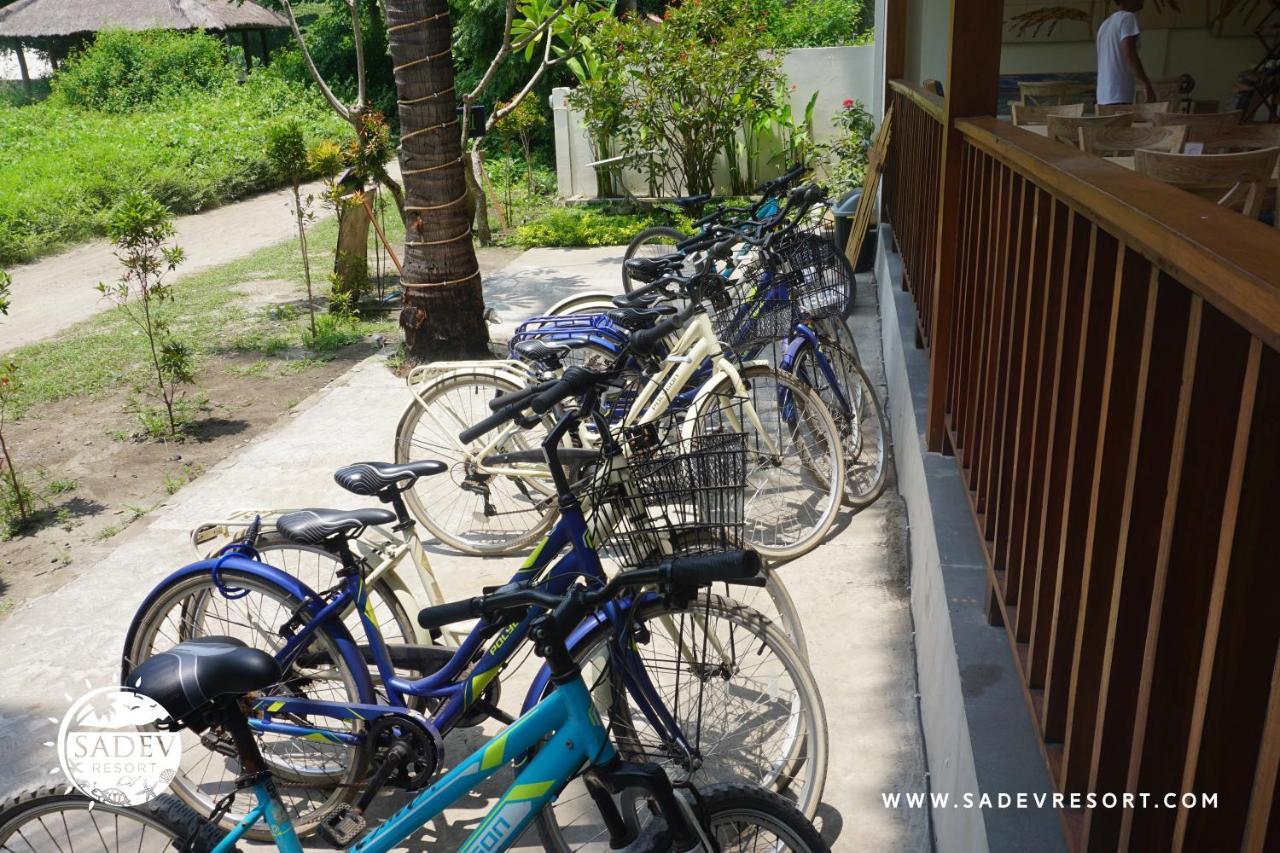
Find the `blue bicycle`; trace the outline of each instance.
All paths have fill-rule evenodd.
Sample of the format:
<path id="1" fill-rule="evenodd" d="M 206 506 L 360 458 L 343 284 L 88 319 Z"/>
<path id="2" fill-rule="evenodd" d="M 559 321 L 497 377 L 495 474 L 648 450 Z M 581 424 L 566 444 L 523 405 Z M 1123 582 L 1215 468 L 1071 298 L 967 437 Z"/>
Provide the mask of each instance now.
<path id="1" fill-rule="evenodd" d="M 629 571 L 594 589 L 577 584 L 555 594 L 517 583 L 477 598 L 429 609 L 421 618 L 438 626 L 475 616 L 496 625 L 524 619 L 527 612 L 538 612 L 529 628 L 555 688 L 517 720 L 369 832 L 357 810 L 347 811 L 335 826 L 333 840 L 353 853 L 380 853 L 399 847 L 486 779 L 514 764 L 518 769 L 511 785 L 455 849 L 466 853 L 508 850 L 576 777 L 583 780 L 600 815 L 609 849 L 635 851 L 792 851 L 816 853 L 830 849 L 799 810 L 775 793 L 739 783 L 700 788 L 673 784 L 659 765 L 627 762 L 613 745 L 593 698 L 592 689 L 570 651 L 570 638 L 580 625 L 603 609 L 627 605 L 623 593 L 653 586 L 686 599 L 696 587 L 713 582 L 750 583 L 761 564 L 751 551 L 675 558 L 653 567 Z M 24 794 L 0 806 L 0 848 L 9 851 L 187 851 L 191 853 L 229 853 L 255 827 L 264 828 L 280 853 L 302 853 L 302 845 L 281 795 L 273 761 L 261 753 L 248 708 L 265 700 L 254 697 L 279 683 L 283 674 L 276 658 L 227 636 L 186 641 L 145 661 L 132 672 L 127 686 L 159 703 L 171 715 L 174 728 L 227 731 L 240 772 L 236 787 L 253 805 L 229 832 L 219 828 L 170 796 L 135 808 L 96 803 L 77 793 L 47 790 Z M 369 722 L 394 740 L 393 753 L 409 756 L 418 747 L 408 731 L 421 731 L 421 721 L 382 708 Z M 353 710 L 352 705 L 332 706 L 335 717 Z M 428 738 L 434 759 L 438 761 L 439 744 Z"/>
<path id="2" fill-rule="evenodd" d="M 254 557 L 255 529 L 219 556 L 183 567 L 160 584 L 144 601 L 128 632 L 122 672 L 126 684 L 137 665 L 168 647 L 203 636 L 231 636 L 274 655 L 283 676 L 252 708 L 249 724 L 279 783 L 294 825 L 304 834 L 320 827 L 352 803 L 365 780 L 413 791 L 429 780 L 437 767 L 435 742 L 451 729 L 506 717 L 496 706 L 500 675 L 525 645 L 537 613 L 508 621 L 481 621 L 456 648 L 385 643 L 377 626 L 362 566 L 349 544 L 369 524 L 414 524 L 401 496 L 420 478 L 440 473 L 438 462 L 398 465 L 364 463 L 338 472 L 337 481 L 360 493 L 376 495 L 393 509 L 304 510 L 280 517 L 277 532 L 297 545 L 321 548 L 341 561 L 334 585 L 318 591 Z M 818 807 L 826 766 L 826 720 L 813 678 L 790 642 L 756 613 L 717 596 L 705 596 L 696 608 L 670 596 L 644 595 L 605 607 L 567 638 L 572 654 L 609 688 L 599 695 L 618 745 L 627 759 L 658 759 L 676 778 L 708 781 L 743 778 L 786 793 L 809 815 Z M 683 553 L 728 545 L 743 526 L 741 497 L 718 508 L 710 501 L 717 481 L 726 494 L 740 495 L 742 471 L 718 482 L 715 447 L 699 446 L 674 456 L 671 444 L 652 434 L 641 445 L 609 443 L 586 456 L 560 444 L 579 430 L 580 418 L 572 408 L 559 416 L 537 453 L 555 455 L 551 473 L 561 511 L 560 520 L 510 581 L 561 596 L 580 578 L 599 587 L 607 580 L 593 543 L 611 540 L 631 549 L 623 564 L 639 565 L 665 553 Z M 248 815 L 244 805 L 217 808 L 237 784 L 236 747 L 228 732 L 214 730 L 189 743 L 172 789 L 182 800 L 231 827 Z M 613 376 L 578 368 L 557 379 L 496 400 L 497 411 L 467 431 L 470 439 L 515 420 L 531 423 L 567 396 L 581 395 L 600 436 L 611 436 L 596 400 Z M 571 795 L 538 817 L 543 839 L 553 849 L 566 849 L 565 835 L 599 831 L 577 823 L 599 817 L 582 813 Z M 383 776 L 388 736 L 375 721 L 387 716 L 418 721 L 410 762 Z M 551 672 L 545 666 L 535 678 L 522 707 L 528 711 L 551 689 Z M 314 715 L 332 716 L 336 707 L 347 707 L 332 726 L 316 726 Z M 688 471 L 682 492 L 669 481 L 671 468 Z M 344 623 L 354 617 L 363 636 L 358 638 Z M 750 743 L 737 741 L 735 731 L 752 731 Z M 680 517 L 680 507 L 697 509 L 695 517 Z M 591 514 L 584 513 L 578 494 L 586 494 Z M 265 839 L 264 826 L 250 831 Z"/>

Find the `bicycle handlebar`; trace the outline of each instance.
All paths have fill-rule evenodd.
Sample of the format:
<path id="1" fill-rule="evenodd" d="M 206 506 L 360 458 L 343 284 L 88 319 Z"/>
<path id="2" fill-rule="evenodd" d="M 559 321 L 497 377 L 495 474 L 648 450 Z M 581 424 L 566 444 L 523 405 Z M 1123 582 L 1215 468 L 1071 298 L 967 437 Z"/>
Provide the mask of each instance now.
<path id="1" fill-rule="evenodd" d="M 524 582 L 513 582 L 482 595 L 425 608 L 418 614 L 418 622 L 423 628 L 434 630 L 466 619 L 484 617 L 492 619 L 533 606 L 551 610 L 563 610 L 576 596 L 578 606 L 585 609 L 594 607 L 612 598 L 624 589 L 655 585 L 702 586 L 720 582 L 762 586 L 763 561 L 753 549 L 709 554 L 671 557 L 656 566 L 629 570 L 616 575 L 603 586 L 595 589 L 574 588 L 581 591 L 567 595 L 557 595 L 529 586 Z M 567 621 L 576 622 L 585 614 L 570 614 Z"/>

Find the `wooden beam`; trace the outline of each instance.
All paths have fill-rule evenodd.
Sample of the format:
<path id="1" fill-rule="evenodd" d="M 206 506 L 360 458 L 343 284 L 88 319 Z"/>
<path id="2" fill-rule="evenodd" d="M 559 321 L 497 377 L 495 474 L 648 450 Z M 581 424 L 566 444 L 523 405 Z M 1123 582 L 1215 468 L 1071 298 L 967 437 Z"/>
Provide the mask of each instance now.
<path id="1" fill-rule="evenodd" d="M 926 431 L 927 448 L 931 451 L 940 451 L 943 444 L 946 392 L 950 370 L 950 346 L 959 260 L 953 248 L 958 244 L 963 202 L 962 160 L 965 142 L 953 123 L 960 118 L 995 114 L 998 97 L 999 73 L 1003 20 L 1003 0 L 951 0 L 948 67 L 944 96 L 944 128 L 936 234 L 932 315 L 933 332 L 930 344 L 930 376 Z"/>
<path id="2" fill-rule="evenodd" d="M 26 60 L 23 45 L 19 42 L 14 48 L 16 55 L 24 90 L 27 97 L 31 98 L 33 94 L 33 87 Z"/>
<path id="3" fill-rule="evenodd" d="M 906 76 L 906 58 L 908 10 L 908 0 L 886 0 L 885 9 L 884 37 L 885 41 L 885 91 L 884 102 L 886 110 L 890 102 L 889 91 L 889 82 Z"/>

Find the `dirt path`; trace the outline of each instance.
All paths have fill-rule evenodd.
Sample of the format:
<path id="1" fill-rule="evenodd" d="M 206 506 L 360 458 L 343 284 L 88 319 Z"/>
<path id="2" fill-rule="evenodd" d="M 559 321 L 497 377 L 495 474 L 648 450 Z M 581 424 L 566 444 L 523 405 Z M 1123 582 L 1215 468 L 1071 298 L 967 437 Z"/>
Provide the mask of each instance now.
<path id="1" fill-rule="evenodd" d="M 108 307 L 94 287 L 100 282 L 111 279 L 119 268 L 108 241 L 100 240 L 10 270 L 13 280 L 12 306 L 9 316 L 0 321 L 0 354 L 46 338 Z M 280 190 L 261 194 L 204 212 L 175 218 L 177 244 L 185 250 L 186 258 L 175 279 L 241 258 L 255 251 L 295 236 L 296 228 L 289 213 L 290 190 Z M 317 193 L 320 183 L 306 185 L 303 193 Z M 391 171 L 398 179 L 398 166 Z"/>

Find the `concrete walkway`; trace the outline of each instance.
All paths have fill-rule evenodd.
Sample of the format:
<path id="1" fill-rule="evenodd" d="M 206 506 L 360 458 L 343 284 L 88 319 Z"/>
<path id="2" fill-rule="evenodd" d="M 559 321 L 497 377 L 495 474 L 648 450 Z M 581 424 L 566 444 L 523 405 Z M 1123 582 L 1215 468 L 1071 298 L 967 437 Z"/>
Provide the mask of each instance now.
<path id="1" fill-rule="evenodd" d="M 195 557 L 186 535 L 192 526 L 240 508 L 360 504 L 331 481 L 332 470 L 353 460 L 390 458 L 395 426 L 411 395 L 375 356 L 297 407 L 287 421 L 183 489 L 147 520 L 131 527 L 114 553 L 57 592 L 25 604 L 0 624 L 0 645 L 5 663 L 0 672 L 0 794 L 47 779 L 57 757 L 49 746 L 56 719 L 86 687 L 116 683 L 124 630 L 145 593 L 171 570 Z M 916 714 L 911 625 L 904 579 L 904 515 L 892 486 L 877 505 L 840 523 L 831 541 L 780 571 L 804 618 L 812 667 L 824 697 L 830 734 L 830 768 L 819 823 L 837 850 L 927 850 L 929 843 L 925 812 L 884 808 L 881 793 L 924 790 L 922 749 Z M 520 281 L 556 282 L 603 273 L 608 252 L 552 268 L 534 267 L 541 254 L 529 253 L 508 267 L 508 278 L 497 277 L 493 299 L 511 312 L 519 301 L 549 299 L 549 293 L 525 296 L 515 288 Z M 461 597 L 511 576 L 513 560 L 479 559 L 433 551 L 431 561 L 448 597 Z M 873 288 L 864 282 L 854 326 L 863 352 L 878 382 L 880 342 Z M 422 849 L 452 849 L 457 833 L 484 812 L 485 800 L 477 797 L 447 816 L 448 826 L 433 825 L 424 833 Z M 463 730 L 446 739 L 446 755 L 456 759 L 495 727 Z M 502 702 L 509 709 L 518 707 L 520 691 L 512 688 Z"/>
<path id="2" fill-rule="evenodd" d="M 10 270 L 13 279 L 11 311 L 0 326 L 0 353 L 45 339 L 111 306 L 96 290 L 98 282 L 113 280 L 119 265 L 107 240 L 97 240 Z M 184 248 L 186 258 L 175 279 L 241 258 L 263 248 L 296 237 L 296 226 L 289 213 L 293 193 L 286 189 L 266 193 L 192 215 L 175 217 L 176 243 Z M 317 182 L 303 186 L 303 194 L 319 193 L 323 186 Z M 398 165 L 391 172 L 398 179 Z"/>

